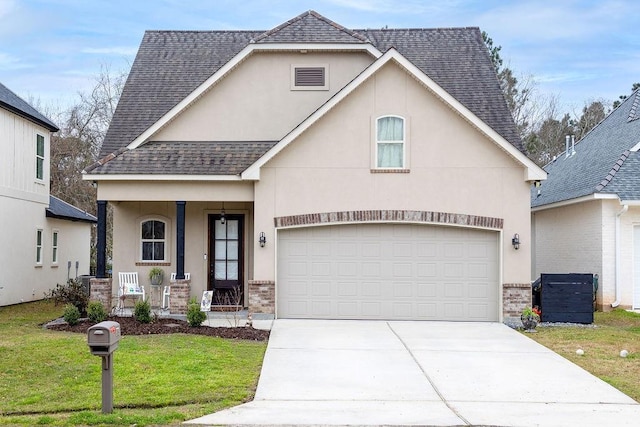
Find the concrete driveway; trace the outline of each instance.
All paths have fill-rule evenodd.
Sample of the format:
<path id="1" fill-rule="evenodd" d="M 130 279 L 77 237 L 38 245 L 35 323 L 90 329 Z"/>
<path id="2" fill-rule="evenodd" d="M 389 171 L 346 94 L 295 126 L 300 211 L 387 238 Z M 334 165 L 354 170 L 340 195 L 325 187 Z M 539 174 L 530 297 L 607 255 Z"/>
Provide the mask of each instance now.
<path id="1" fill-rule="evenodd" d="M 638 425 L 640 406 L 637 402 L 553 352 L 500 323 L 275 320 L 254 401 L 188 422 L 192 424 L 223 425 L 431 425 L 567 426 Z"/>

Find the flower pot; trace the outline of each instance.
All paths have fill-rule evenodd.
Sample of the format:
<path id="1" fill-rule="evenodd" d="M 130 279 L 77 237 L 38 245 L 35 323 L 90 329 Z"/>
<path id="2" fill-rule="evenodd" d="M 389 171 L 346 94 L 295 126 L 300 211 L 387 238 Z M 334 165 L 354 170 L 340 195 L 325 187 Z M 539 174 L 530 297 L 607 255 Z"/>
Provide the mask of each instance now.
<path id="1" fill-rule="evenodd" d="M 534 316 L 526 316 L 522 315 L 521 318 L 522 323 L 525 330 L 530 331 L 534 331 L 537 326 L 538 322 L 538 319 Z"/>

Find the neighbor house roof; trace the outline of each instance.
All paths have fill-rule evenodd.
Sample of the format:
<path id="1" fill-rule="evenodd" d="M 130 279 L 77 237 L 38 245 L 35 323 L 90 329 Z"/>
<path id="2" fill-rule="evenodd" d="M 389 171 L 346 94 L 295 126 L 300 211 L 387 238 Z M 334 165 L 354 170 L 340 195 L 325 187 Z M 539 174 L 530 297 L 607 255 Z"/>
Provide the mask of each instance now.
<path id="1" fill-rule="evenodd" d="M 548 177 L 539 187 L 532 190 L 531 204 L 534 208 L 584 197 L 596 194 L 616 195 L 623 201 L 640 201 L 640 157 L 637 151 L 640 144 L 640 116 L 638 112 L 640 105 L 640 92 L 636 91 L 595 127 L 583 138 L 575 144 L 575 151 L 569 149 L 569 153 L 563 153 L 545 167 Z"/>
<path id="2" fill-rule="evenodd" d="M 59 129 L 56 125 L 21 98 L 1 83 L 0 84 L 0 107 L 4 108 L 35 123 L 48 129 L 49 131 L 54 132 L 58 131 Z"/>
<path id="3" fill-rule="evenodd" d="M 97 218 L 94 216 L 54 196 L 49 196 L 49 206 L 46 210 L 46 217 L 75 221 L 79 221 L 93 223 L 97 223 Z"/>
<path id="4" fill-rule="evenodd" d="M 101 150 L 101 157 L 107 160 L 124 155 L 126 147 L 250 45 L 275 44 L 285 45 L 298 44 L 334 44 L 372 46 L 376 51 L 385 52 L 392 47 L 522 153 L 523 147 L 500 88 L 496 74 L 478 28 L 351 30 L 347 29 L 310 10 L 269 31 L 146 31 Z M 103 161 L 86 169 L 93 174 L 103 173 L 107 163 Z M 123 167 L 118 172 L 114 169 L 106 173 L 138 173 Z M 216 171 L 232 174 L 236 173 L 235 167 L 225 171 Z M 231 162 L 234 166 L 243 162 L 239 160 Z M 140 150 L 146 143 L 134 149 Z"/>

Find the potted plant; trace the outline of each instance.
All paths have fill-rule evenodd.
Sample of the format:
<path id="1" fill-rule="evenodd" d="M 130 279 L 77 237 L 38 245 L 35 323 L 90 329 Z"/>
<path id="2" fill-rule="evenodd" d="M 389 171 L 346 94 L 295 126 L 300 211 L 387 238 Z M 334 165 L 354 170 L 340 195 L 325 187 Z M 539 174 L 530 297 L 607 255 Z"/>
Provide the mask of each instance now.
<path id="1" fill-rule="evenodd" d="M 162 284 L 164 276 L 164 272 L 161 268 L 157 267 L 153 267 L 149 272 L 149 278 L 151 282 L 151 285 L 155 286 L 159 286 Z"/>
<path id="2" fill-rule="evenodd" d="M 540 311 L 537 307 L 531 308 L 533 307 L 525 307 L 522 312 L 521 319 L 523 326 L 525 330 L 530 332 L 534 331 L 540 321 Z"/>

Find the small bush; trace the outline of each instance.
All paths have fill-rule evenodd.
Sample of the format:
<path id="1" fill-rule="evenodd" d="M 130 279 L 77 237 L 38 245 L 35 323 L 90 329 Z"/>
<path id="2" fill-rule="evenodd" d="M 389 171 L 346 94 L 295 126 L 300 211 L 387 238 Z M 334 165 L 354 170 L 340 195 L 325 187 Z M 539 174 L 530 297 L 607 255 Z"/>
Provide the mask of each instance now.
<path id="1" fill-rule="evenodd" d="M 199 327 L 206 318 L 206 314 L 200 310 L 200 305 L 195 298 L 191 298 L 188 304 L 187 317 L 187 321 L 190 327 Z"/>
<path id="2" fill-rule="evenodd" d="M 99 301 L 93 301 L 88 304 L 88 308 L 87 313 L 89 318 L 91 322 L 96 323 L 102 322 L 107 319 L 107 313 L 103 306 Z"/>
<path id="3" fill-rule="evenodd" d="M 77 308 L 81 315 L 87 315 L 87 307 L 89 300 L 89 296 L 80 279 L 76 278 L 77 279 L 69 279 L 65 285 L 56 284 L 56 288 L 45 294 L 45 297 L 53 300 L 56 305 L 61 304 L 72 304 Z"/>
<path id="4" fill-rule="evenodd" d="M 80 312 L 76 306 L 72 304 L 67 304 L 65 307 L 63 315 L 64 320 L 70 325 L 72 325 L 72 326 L 77 324 L 80 318 Z"/>
<path id="5" fill-rule="evenodd" d="M 147 299 L 144 301 L 140 300 L 136 302 L 134 309 L 134 317 L 138 322 L 143 323 L 150 323 L 152 319 L 151 316 L 151 309 L 150 304 Z"/>

